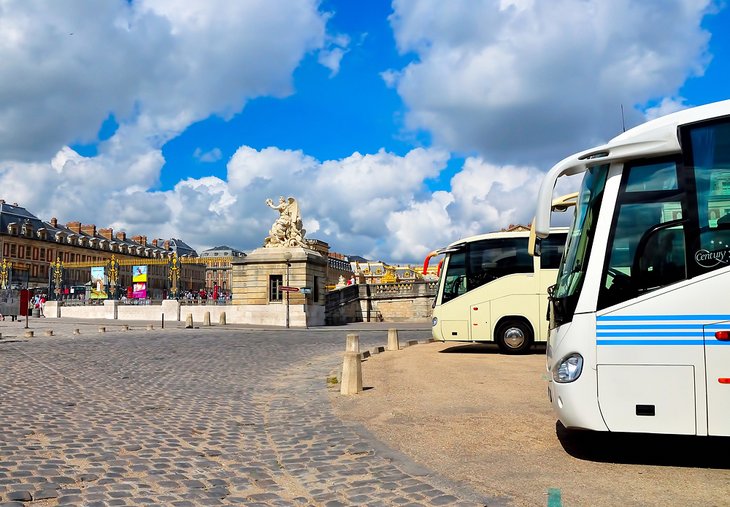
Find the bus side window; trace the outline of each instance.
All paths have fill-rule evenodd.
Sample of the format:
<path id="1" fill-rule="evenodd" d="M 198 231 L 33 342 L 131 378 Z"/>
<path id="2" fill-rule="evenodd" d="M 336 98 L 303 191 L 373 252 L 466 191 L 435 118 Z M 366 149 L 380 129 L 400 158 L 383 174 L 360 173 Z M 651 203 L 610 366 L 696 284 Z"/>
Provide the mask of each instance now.
<path id="1" fill-rule="evenodd" d="M 542 251 L 540 257 L 540 263 L 541 269 L 558 269 L 561 261 L 566 241 L 566 234 L 552 234 L 542 241 Z"/>
<path id="2" fill-rule="evenodd" d="M 466 252 L 457 252 L 452 254 L 448 257 L 448 261 L 444 278 L 444 287 L 442 299 L 442 304 L 465 293 L 467 289 L 466 284 L 466 266 L 465 264 Z"/>

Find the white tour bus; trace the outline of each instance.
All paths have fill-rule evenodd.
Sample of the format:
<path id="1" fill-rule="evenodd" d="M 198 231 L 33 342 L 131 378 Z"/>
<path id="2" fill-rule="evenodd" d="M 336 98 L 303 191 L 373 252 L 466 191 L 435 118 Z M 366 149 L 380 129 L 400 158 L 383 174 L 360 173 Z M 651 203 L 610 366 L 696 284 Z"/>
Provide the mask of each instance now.
<path id="1" fill-rule="evenodd" d="M 547 366 L 550 379 L 548 393 L 552 405 L 565 427 L 607 431 L 730 436 L 730 207 L 730 100 L 677 112 L 649 122 L 621 134 L 607 144 L 563 159 L 546 174 L 539 193 L 535 225 L 536 238 L 550 238 L 550 202 L 556 180 L 563 175 L 584 173 L 576 211 L 555 287 L 550 289 L 550 332 L 547 349 Z"/>
<path id="2" fill-rule="evenodd" d="M 555 283 L 557 270 L 566 240 L 567 228 L 553 229 L 551 236 L 541 243 L 542 256 L 533 258 L 528 247 L 530 231 L 498 232 L 474 236 L 452 243 L 447 247 L 430 253 L 424 264 L 424 275 L 430 258 L 445 253 L 445 257 L 440 263 L 439 283 L 433 305 L 432 336 L 441 341 L 496 342 L 504 353 L 516 354 L 526 352 L 534 341 L 545 341 L 547 336 L 547 287 Z"/>

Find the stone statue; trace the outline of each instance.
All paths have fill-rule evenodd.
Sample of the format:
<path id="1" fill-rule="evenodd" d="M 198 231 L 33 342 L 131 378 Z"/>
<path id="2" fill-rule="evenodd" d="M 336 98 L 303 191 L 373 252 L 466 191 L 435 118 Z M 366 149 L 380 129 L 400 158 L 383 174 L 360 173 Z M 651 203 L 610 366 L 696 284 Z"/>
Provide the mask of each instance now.
<path id="1" fill-rule="evenodd" d="M 302 227 L 302 222 L 301 217 L 296 199 L 290 197 L 286 199 L 281 195 L 278 205 L 275 205 L 271 199 L 266 199 L 266 204 L 273 209 L 279 211 L 279 216 L 274 223 L 269 231 L 269 235 L 264 242 L 264 247 L 268 248 L 279 247 L 301 247 L 305 245 L 304 240 L 305 231 Z"/>

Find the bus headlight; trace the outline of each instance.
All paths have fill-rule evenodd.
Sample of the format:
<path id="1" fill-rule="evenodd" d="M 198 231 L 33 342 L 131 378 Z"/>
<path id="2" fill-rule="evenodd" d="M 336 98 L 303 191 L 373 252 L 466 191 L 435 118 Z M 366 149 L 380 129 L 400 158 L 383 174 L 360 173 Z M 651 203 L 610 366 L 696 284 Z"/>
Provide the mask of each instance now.
<path id="1" fill-rule="evenodd" d="M 560 383 L 569 383 L 578 379 L 582 371 L 583 359 L 581 355 L 577 353 L 574 353 L 567 356 L 559 363 L 553 367 L 552 371 L 553 381 Z"/>
<path id="2" fill-rule="evenodd" d="M 438 322 L 438 318 L 437 317 L 433 317 L 432 320 L 432 327 L 435 327 L 436 326 Z"/>

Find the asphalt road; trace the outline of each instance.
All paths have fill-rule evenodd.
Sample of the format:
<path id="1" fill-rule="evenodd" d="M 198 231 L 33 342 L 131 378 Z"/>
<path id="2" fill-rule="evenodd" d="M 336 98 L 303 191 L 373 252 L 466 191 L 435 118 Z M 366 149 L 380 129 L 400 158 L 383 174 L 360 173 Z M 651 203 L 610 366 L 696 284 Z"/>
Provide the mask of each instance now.
<path id="1" fill-rule="evenodd" d="M 358 423 L 346 422 L 334 414 L 326 378 L 340 365 L 346 332 L 359 332 L 363 350 L 387 343 L 387 325 L 300 330 L 212 327 L 187 330 L 172 322 L 164 329 L 147 330 L 144 323 L 128 323 L 131 330 L 123 331 L 122 322 L 75 322 L 51 319 L 32 319 L 33 338 L 25 338 L 23 322 L 0 321 L 0 505 L 52 506 L 59 505 L 181 505 L 320 505 L 330 507 L 356 505 L 485 505 L 490 501 L 485 495 L 416 464 L 408 457 L 383 445 Z M 427 329 L 401 330 L 401 341 L 428 339 Z"/>

